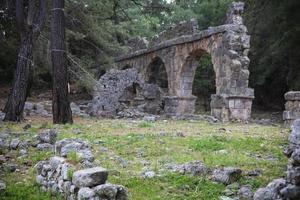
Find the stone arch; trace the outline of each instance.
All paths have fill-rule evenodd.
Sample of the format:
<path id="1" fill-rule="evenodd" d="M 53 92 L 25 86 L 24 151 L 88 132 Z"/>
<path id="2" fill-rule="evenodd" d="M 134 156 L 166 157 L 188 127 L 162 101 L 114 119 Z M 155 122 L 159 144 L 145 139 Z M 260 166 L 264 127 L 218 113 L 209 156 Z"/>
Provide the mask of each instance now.
<path id="1" fill-rule="evenodd" d="M 164 62 L 160 57 L 156 56 L 150 61 L 150 62 L 147 66 L 145 72 L 145 80 L 146 82 L 151 84 L 155 84 L 164 89 L 168 89 L 168 75 L 166 69 L 165 63 Z"/>

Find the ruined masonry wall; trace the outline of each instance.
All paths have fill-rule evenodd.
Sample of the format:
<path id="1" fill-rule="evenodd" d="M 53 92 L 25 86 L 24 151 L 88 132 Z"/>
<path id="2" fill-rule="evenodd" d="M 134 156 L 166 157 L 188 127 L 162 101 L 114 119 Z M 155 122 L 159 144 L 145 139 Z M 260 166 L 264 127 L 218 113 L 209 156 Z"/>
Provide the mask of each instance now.
<path id="1" fill-rule="evenodd" d="M 295 119 L 300 118 L 300 91 L 289 91 L 291 92 L 287 92 L 284 96 L 286 101 L 285 106 L 285 110 L 283 113 L 283 119 L 285 123 L 286 126 L 288 126 L 292 124 Z"/>

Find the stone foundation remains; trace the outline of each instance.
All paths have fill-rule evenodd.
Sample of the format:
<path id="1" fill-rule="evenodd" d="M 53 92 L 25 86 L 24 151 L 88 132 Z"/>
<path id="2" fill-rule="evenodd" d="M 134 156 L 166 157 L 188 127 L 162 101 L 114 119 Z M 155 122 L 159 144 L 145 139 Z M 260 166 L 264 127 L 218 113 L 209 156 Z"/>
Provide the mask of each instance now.
<path id="1" fill-rule="evenodd" d="M 284 96 L 286 101 L 285 106 L 285 110 L 283 113 L 283 119 L 286 126 L 290 126 L 293 122 L 295 119 L 300 118 L 300 91 L 289 91 L 291 92 L 287 92 Z"/>
<path id="2" fill-rule="evenodd" d="M 89 168 L 81 170 L 76 170 L 75 166 L 67 162 L 64 157 L 50 157 L 49 161 L 40 161 L 35 167 L 37 171 L 36 182 L 42 186 L 43 190 L 52 192 L 56 193 L 60 193 L 68 200 L 98 200 L 102 199 L 111 200 L 128 200 L 127 190 L 123 186 L 111 184 L 106 182 L 108 176 L 108 172 L 105 168 L 97 167 Z"/>

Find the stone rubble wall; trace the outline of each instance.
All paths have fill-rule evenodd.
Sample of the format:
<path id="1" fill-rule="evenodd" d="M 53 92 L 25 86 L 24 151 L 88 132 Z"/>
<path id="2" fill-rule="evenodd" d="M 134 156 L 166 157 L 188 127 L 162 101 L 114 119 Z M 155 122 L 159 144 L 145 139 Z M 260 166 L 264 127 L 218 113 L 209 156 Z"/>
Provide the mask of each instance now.
<path id="1" fill-rule="evenodd" d="M 103 117 L 111 117 L 115 116 L 119 113 L 123 113 L 124 109 L 134 106 L 141 112 L 147 112 L 153 114 L 159 114 L 162 110 L 162 101 L 163 91 L 157 85 L 153 84 L 148 84 L 143 81 L 140 77 L 136 69 L 116 70 L 113 69 L 102 76 L 97 83 L 94 88 L 93 99 L 90 109 L 90 114 L 94 116 Z"/>
<path id="2" fill-rule="evenodd" d="M 67 162 L 65 158 L 64 157 L 51 157 L 48 161 L 41 161 L 37 163 L 35 167 L 37 172 L 36 181 L 41 186 L 44 191 L 50 191 L 54 193 L 60 193 L 68 200 L 99 200 L 103 199 L 110 200 L 124 200 L 128 199 L 127 190 L 123 186 L 111 184 L 106 182 L 108 176 L 108 172 L 106 169 L 99 167 L 89 168 L 75 171 L 75 167 L 71 164 Z"/>
<path id="3" fill-rule="evenodd" d="M 285 149 L 284 154 L 289 158 L 287 167 L 286 178 L 275 179 L 264 188 L 261 188 L 257 190 L 254 196 L 254 200 L 299 200 L 300 198 L 300 119 L 296 119 L 293 123 L 292 127 L 292 131 L 289 137 L 289 146 Z"/>
<path id="4" fill-rule="evenodd" d="M 285 123 L 286 126 L 290 126 L 293 122 L 295 119 L 300 118 L 300 91 L 290 91 L 286 93 L 285 94 L 284 96 L 286 101 L 285 106 L 285 110 L 283 113 L 283 119 Z"/>

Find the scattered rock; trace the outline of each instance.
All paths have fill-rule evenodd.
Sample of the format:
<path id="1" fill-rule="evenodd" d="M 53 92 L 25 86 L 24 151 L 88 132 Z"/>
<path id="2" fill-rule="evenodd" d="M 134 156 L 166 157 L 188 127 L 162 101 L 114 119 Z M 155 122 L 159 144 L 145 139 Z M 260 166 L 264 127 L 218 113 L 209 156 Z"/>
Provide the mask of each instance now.
<path id="1" fill-rule="evenodd" d="M 166 164 L 165 166 L 166 170 L 178 173 L 185 174 L 190 174 L 196 176 L 206 175 L 209 171 L 209 169 L 200 161 L 195 161 L 191 162 L 183 164 Z"/>
<path id="2" fill-rule="evenodd" d="M 37 136 L 39 137 L 37 137 L 40 142 L 41 143 L 45 143 L 54 144 L 56 140 L 57 135 L 57 131 L 54 129 L 47 129 L 43 131 Z"/>
<path id="3" fill-rule="evenodd" d="M 127 191 L 123 186 L 119 185 L 113 185 L 109 183 L 101 185 L 95 187 L 94 189 L 95 193 L 99 196 L 100 199 L 104 199 L 119 200 L 124 200 L 128 199 L 128 196 Z"/>
<path id="4" fill-rule="evenodd" d="M 0 180 L 0 191 L 2 191 L 6 189 L 6 185 L 4 181 Z"/>
<path id="5" fill-rule="evenodd" d="M 290 184 L 284 188 L 280 191 L 281 196 L 285 199 L 292 200 L 299 200 L 300 198 L 300 188 L 299 184 L 298 186 Z"/>
<path id="6" fill-rule="evenodd" d="M 38 150 L 44 151 L 48 151 L 53 150 L 53 145 L 48 143 L 41 143 L 43 144 L 38 144 L 37 147 Z"/>
<path id="7" fill-rule="evenodd" d="M 106 182 L 108 174 L 108 171 L 105 169 L 100 167 L 96 167 L 94 168 L 90 168 L 82 170 L 76 171 L 73 175 L 72 182 L 78 187 L 92 187 L 98 185 L 103 184 Z"/>
<path id="8" fill-rule="evenodd" d="M 156 174 L 154 171 L 145 171 L 147 172 L 143 172 L 141 175 L 141 177 L 145 179 L 150 178 L 154 178 Z"/>
<path id="9" fill-rule="evenodd" d="M 252 191 L 252 187 L 250 185 L 247 185 L 243 186 L 239 189 L 237 193 L 240 199 L 241 200 L 253 200 L 253 195 L 254 195 Z"/>
<path id="10" fill-rule="evenodd" d="M 184 133 L 182 132 L 177 132 L 176 135 L 178 137 L 185 137 Z"/>
<path id="11" fill-rule="evenodd" d="M 14 150 L 16 150 L 18 147 L 20 143 L 20 140 L 18 139 L 12 139 L 10 143 L 10 148 Z"/>
<path id="12" fill-rule="evenodd" d="M 68 153 L 75 152 L 78 156 L 84 160 L 86 160 L 92 162 L 94 161 L 94 157 L 91 151 L 89 143 L 80 139 L 79 139 L 67 138 L 69 139 L 64 139 L 56 142 L 55 145 L 55 153 L 61 156 L 66 157 L 67 157 Z"/>
<path id="13" fill-rule="evenodd" d="M 9 164 L 5 164 L 4 167 L 4 171 L 9 172 L 11 173 L 16 171 L 17 167 L 17 165 L 16 164 L 8 163 Z"/>
<path id="14" fill-rule="evenodd" d="M 258 189 L 255 193 L 254 196 L 254 200 L 275 200 L 280 199 L 280 190 L 284 188 L 286 185 L 286 180 L 282 178 L 278 179 L 276 179 L 272 181 L 272 182 L 267 185 L 267 187 Z"/>
<path id="15" fill-rule="evenodd" d="M 78 200 L 90 200 L 95 198 L 92 198 L 96 195 L 95 194 L 94 190 L 91 189 L 87 187 L 83 187 L 79 189 L 78 194 Z"/>
<path id="16" fill-rule="evenodd" d="M 222 183 L 226 185 L 230 184 L 240 179 L 242 172 L 242 170 L 238 168 L 230 167 L 224 167 L 226 168 L 219 169 L 215 169 L 213 172 L 213 176 L 212 178 L 214 181 Z"/>
<path id="17" fill-rule="evenodd" d="M 143 119 L 145 121 L 152 122 L 156 121 L 156 116 L 144 116 Z"/>
<path id="18" fill-rule="evenodd" d="M 20 150 L 19 151 L 19 155 L 22 156 L 26 156 L 28 153 L 26 149 L 22 149 Z"/>

